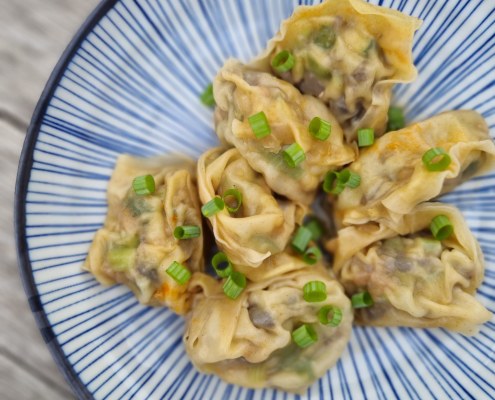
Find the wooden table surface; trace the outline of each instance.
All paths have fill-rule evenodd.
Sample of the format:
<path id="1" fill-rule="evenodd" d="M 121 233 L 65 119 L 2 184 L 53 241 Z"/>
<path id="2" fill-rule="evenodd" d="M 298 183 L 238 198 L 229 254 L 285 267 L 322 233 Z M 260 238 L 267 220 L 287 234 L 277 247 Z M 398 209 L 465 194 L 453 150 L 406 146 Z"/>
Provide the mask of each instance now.
<path id="1" fill-rule="evenodd" d="M 97 4 L 99 0 L 0 0 L 0 228 L 0 252 L 1 258 L 0 267 L 0 400 L 23 400 L 28 399 L 45 400 L 73 399 L 74 395 L 58 370 L 42 340 L 28 306 L 19 276 L 16 259 L 13 229 L 13 209 L 14 187 L 19 157 L 27 128 L 36 103 L 49 76 L 60 56 L 74 34 L 87 16 Z"/>

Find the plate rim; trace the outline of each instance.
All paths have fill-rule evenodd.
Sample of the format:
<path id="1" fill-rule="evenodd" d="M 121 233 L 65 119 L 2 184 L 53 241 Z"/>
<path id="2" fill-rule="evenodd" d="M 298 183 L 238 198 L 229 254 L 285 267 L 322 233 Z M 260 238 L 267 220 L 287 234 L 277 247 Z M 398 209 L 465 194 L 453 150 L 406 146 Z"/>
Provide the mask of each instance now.
<path id="1" fill-rule="evenodd" d="M 15 186 L 14 201 L 14 233 L 16 246 L 17 264 L 25 294 L 32 314 L 42 337 L 55 363 L 76 396 L 80 399 L 95 399 L 71 364 L 64 352 L 50 324 L 45 310 L 40 301 L 38 289 L 35 283 L 28 247 L 26 233 L 26 201 L 28 185 L 30 180 L 33 163 L 33 155 L 43 120 L 54 93 L 65 73 L 69 64 L 77 53 L 84 41 L 102 19 L 121 0 L 101 0 L 86 18 L 74 35 L 60 57 L 51 73 L 33 112 L 30 123 L 27 130 L 19 160 Z"/>

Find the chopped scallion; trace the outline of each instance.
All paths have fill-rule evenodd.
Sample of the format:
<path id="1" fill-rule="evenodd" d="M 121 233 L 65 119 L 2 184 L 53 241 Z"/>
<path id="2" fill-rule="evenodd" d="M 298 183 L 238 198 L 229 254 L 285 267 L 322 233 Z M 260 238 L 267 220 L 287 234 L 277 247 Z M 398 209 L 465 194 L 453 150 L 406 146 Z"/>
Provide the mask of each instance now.
<path id="1" fill-rule="evenodd" d="M 405 125 L 405 120 L 403 112 L 401 108 L 397 107 L 390 107 L 388 111 L 388 118 L 387 131 L 394 131 L 402 129 Z"/>
<path id="2" fill-rule="evenodd" d="M 319 140 L 323 141 L 329 138 L 331 131 L 331 123 L 318 117 L 314 117 L 311 121 L 309 125 L 308 129 L 312 136 Z"/>
<path id="3" fill-rule="evenodd" d="M 203 215 L 204 216 L 208 218 L 214 215 L 220 211 L 223 210 L 225 205 L 223 200 L 219 197 L 214 197 L 214 198 L 202 206 L 201 210 Z"/>
<path id="4" fill-rule="evenodd" d="M 372 306 L 374 302 L 369 292 L 365 291 L 366 292 L 362 292 L 354 294 L 351 299 L 351 303 L 353 308 L 364 308 Z"/>
<path id="5" fill-rule="evenodd" d="M 446 239 L 451 236 L 454 231 L 454 228 L 452 223 L 448 217 L 444 215 L 438 215 L 431 220 L 430 229 L 435 239 L 441 241 Z"/>
<path id="6" fill-rule="evenodd" d="M 352 172 L 348 169 L 344 169 L 338 173 L 338 180 L 347 187 L 352 188 L 358 188 L 361 182 L 361 178 L 359 174 Z"/>
<path id="7" fill-rule="evenodd" d="M 203 93 L 201 94 L 200 99 L 203 104 L 209 107 L 211 107 L 215 106 L 215 102 L 213 92 L 213 85 L 210 83 L 205 89 Z"/>
<path id="8" fill-rule="evenodd" d="M 342 317 L 342 310 L 334 306 L 328 305 L 321 308 L 318 313 L 318 318 L 321 324 L 326 326 L 337 327 L 341 323 Z"/>
<path id="9" fill-rule="evenodd" d="M 132 186 L 133 188 L 135 193 L 140 196 L 153 194 L 155 191 L 155 183 L 154 179 L 152 175 L 147 175 L 143 176 L 140 176 L 133 179 Z"/>
<path id="10" fill-rule="evenodd" d="M 451 159 L 449 155 L 443 148 L 438 147 L 427 150 L 422 157 L 423 162 L 428 171 L 436 172 L 443 171 L 447 170 L 451 162 Z"/>
<path id="11" fill-rule="evenodd" d="M 303 253 L 304 253 L 312 237 L 312 232 L 304 226 L 300 226 L 302 227 L 299 227 L 291 243 L 293 248 L 298 252 L 302 254 Z"/>
<path id="12" fill-rule="evenodd" d="M 329 171 L 326 175 L 323 182 L 323 190 L 327 193 L 329 193 L 337 195 L 341 193 L 345 188 L 345 184 L 344 184 L 339 180 L 339 176 L 338 172 L 334 171 Z"/>
<path id="13" fill-rule="evenodd" d="M 374 130 L 371 128 L 362 128 L 364 129 L 359 129 L 357 133 L 358 137 L 358 146 L 361 147 L 366 147 L 371 146 L 374 142 Z"/>
<path id="14" fill-rule="evenodd" d="M 271 130 L 266 114 L 262 111 L 248 117 L 248 121 L 255 136 L 259 139 L 263 138 L 271 134 Z"/>
<path id="15" fill-rule="evenodd" d="M 304 348 L 308 347 L 313 344 L 317 342 L 318 338 L 317 332 L 311 325 L 307 324 L 303 324 L 298 328 L 293 331 L 291 335 L 293 340 L 299 347 Z"/>
<path id="16" fill-rule="evenodd" d="M 294 143 L 289 146 L 283 150 L 283 154 L 284 160 L 289 167 L 295 168 L 302 162 L 306 159 L 305 153 L 301 146 L 297 143 Z"/>
<path id="17" fill-rule="evenodd" d="M 283 50 L 276 55 L 272 60 L 271 64 L 273 68 L 276 72 L 283 73 L 289 71 L 294 67 L 295 63 L 295 59 L 293 55 L 287 50 Z"/>
<path id="18" fill-rule="evenodd" d="M 175 261 L 167 268 L 166 273 L 174 279 L 179 285 L 183 285 L 190 279 L 191 275 L 190 271 L 184 266 L 179 263 Z"/>
<path id="19" fill-rule="evenodd" d="M 327 296 L 326 287 L 325 283 L 321 281 L 310 281 L 305 284 L 303 288 L 303 297 L 305 301 L 310 302 L 320 302 L 326 300 Z"/>
<path id="20" fill-rule="evenodd" d="M 225 204 L 225 206 L 230 213 L 234 213 L 238 211 L 241 207 L 243 198 L 242 197 L 242 193 L 238 190 L 234 188 L 228 190 L 223 193 L 223 200 Z"/>
<path id="21" fill-rule="evenodd" d="M 242 292 L 246 286 L 246 277 L 241 273 L 236 271 L 232 271 L 228 278 L 225 282 L 223 286 L 223 290 L 227 297 L 232 299 L 236 299 Z"/>
<path id="22" fill-rule="evenodd" d="M 181 240 L 183 239 L 187 239 L 196 238 L 200 236 L 201 232 L 201 230 L 199 226 L 177 226 L 174 230 L 174 237 Z"/>
<path id="23" fill-rule="evenodd" d="M 315 218 L 312 218 L 303 226 L 307 229 L 311 231 L 312 235 L 312 240 L 314 241 L 318 241 L 324 233 L 324 229 L 322 225 L 319 220 Z"/>
<path id="24" fill-rule="evenodd" d="M 322 254 L 320 250 L 317 246 L 313 246 L 308 248 L 305 252 L 303 256 L 303 259 L 307 264 L 312 265 L 316 264 L 322 258 Z"/>
<path id="25" fill-rule="evenodd" d="M 212 261 L 212 265 L 216 272 L 219 277 L 224 278 L 230 276 L 233 271 L 233 268 L 231 263 L 226 254 L 222 252 L 218 252 L 213 256 Z"/>

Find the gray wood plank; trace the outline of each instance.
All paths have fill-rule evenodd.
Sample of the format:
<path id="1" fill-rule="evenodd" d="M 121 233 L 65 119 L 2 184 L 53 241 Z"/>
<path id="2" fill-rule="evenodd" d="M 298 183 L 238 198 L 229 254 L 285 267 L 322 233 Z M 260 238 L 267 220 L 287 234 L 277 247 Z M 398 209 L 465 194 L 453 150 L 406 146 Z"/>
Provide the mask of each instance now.
<path id="1" fill-rule="evenodd" d="M 24 138 L 24 134 L 33 110 L 50 73 L 73 35 L 90 12 L 97 4 L 98 0 L 0 0 L 0 199 L 0 327 L 0 396 L 1 400 L 47 399 L 54 400 L 75 398 L 55 365 L 42 339 L 29 309 L 18 273 L 13 234 L 13 195 L 18 160 Z"/>
<path id="2" fill-rule="evenodd" d="M 60 389 L 50 385 L 44 385 L 41 387 L 40 383 L 42 383 L 31 370 L 20 367 L 17 360 L 8 358 L 0 352 L 0 380 L 1 396 L 2 400 L 36 399 L 39 400 L 59 400 L 70 399 L 72 395 L 66 390 L 61 391 Z"/>
<path id="3" fill-rule="evenodd" d="M 49 75 L 71 38 L 91 11 L 98 4 L 98 0 L 0 0 L 0 110 L 14 120 L 21 121 L 26 124 L 29 120 L 36 103 Z"/>
<path id="4" fill-rule="evenodd" d="M 29 380 L 29 387 L 36 387 L 40 394 L 59 393 L 58 398 L 71 398 L 70 390 L 54 363 L 41 337 L 29 308 L 21 283 L 16 261 L 13 227 L 13 191 L 18 159 L 24 137 L 17 129 L 4 121 L 0 121 L 0 131 L 7 140 L 3 141 L 0 147 L 0 202 L 0 226 L 2 230 L 0 236 L 0 253 L 2 257 L 0 273 L 0 339 L 0 378 L 4 375 L 2 371 L 8 367 L 9 384 L 7 393 L 13 396 L 17 394 L 13 399 L 30 399 L 29 392 L 22 384 L 22 380 L 28 375 L 33 375 Z M 4 392 L 0 397 L 4 400 Z M 4 386 L 0 384 L 3 393 Z"/>

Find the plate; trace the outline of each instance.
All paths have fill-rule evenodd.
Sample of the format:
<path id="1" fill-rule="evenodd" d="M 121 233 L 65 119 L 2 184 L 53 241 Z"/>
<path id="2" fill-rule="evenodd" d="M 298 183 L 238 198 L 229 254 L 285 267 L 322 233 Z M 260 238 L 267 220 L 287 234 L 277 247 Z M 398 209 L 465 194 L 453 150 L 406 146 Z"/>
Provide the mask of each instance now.
<path id="1" fill-rule="evenodd" d="M 31 307 L 47 345 L 79 398 L 98 399 L 358 399 L 493 398 L 495 391 L 495 320 L 484 325 L 478 335 L 469 338 L 439 329 L 432 330 L 355 328 L 350 343 L 338 364 L 301 397 L 270 389 L 253 391 L 224 383 L 217 378 L 198 373 L 187 358 L 181 340 L 183 321 L 166 309 L 144 307 L 122 286 L 104 287 L 80 269 L 95 231 L 102 225 L 106 211 L 105 189 L 117 156 L 123 152 L 138 155 L 179 152 L 195 157 L 218 142 L 212 129 L 212 112 L 200 104 L 199 95 L 228 56 L 233 56 L 246 61 L 257 54 L 298 4 L 310 4 L 314 1 L 275 0 L 106 0 L 94 11 L 65 52 L 50 79 L 36 109 L 21 158 L 16 195 L 16 230 L 20 269 Z M 495 66 L 495 6 L 489 1 L 410 0 L 377 2 L 425 20 L 415 38 L 414 58 L 420 74 L 415 83 L 395 89 L 395 103 L 404 106 L 409 121 L 425 118 L 444 110 L 462 108 L 478 110 L 487 119 L 493 137 L 495 130 L 494 70 Z M 486 277 L 478 293 L 480 301 L 493 312 L 495 308 L 495 174 L 471 180 L 443 199 L 460 207 L 483 248 L 487 266 Z"/>

